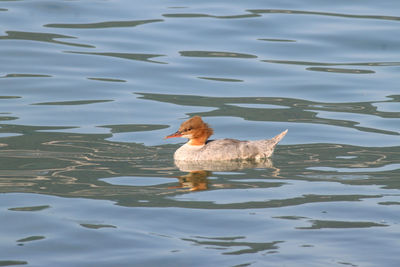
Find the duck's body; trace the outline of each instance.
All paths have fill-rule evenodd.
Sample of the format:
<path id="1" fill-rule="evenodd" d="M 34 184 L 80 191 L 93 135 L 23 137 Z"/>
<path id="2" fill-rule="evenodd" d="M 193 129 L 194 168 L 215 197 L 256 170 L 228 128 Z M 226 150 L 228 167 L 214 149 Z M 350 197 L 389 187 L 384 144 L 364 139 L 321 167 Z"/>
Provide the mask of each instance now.
<path id="1" fill-rule="evenodd" d="M 277 144 L 286 134 L 287 130 L 271 139 L 251 141 L 242 141 L 234 139 L 223 139 L 207 141 L 208 137 L 213 133 L 212 129 L 205 123 L 201 119 L 198 115 L 181 124 L 180 128 L 176 133 L 166 137 L 166 138 L 177 137 L 185 137 L 191 140 L 176 150 L 174 155 L 174 159 L 180 161 L 211 161 L 247 159 L 258 159 L 267 158 L 271 156 Z"/>
<path id="2" fill-rule="evenodd" d="M 281 140 L 286 133 L 286 131 L 271 140 L 243 141 L 233 139 L 226 139 L 212 140 L 207 142 L 203 145 L 191 145 L 187 143 L 177 149 L 174 155 L 174 160 L 185 160 L 189 161 L 208 160 L 224 160 L 247 159 L 256 159 L 267 158 L 271 156 L 277 143 Z"/>

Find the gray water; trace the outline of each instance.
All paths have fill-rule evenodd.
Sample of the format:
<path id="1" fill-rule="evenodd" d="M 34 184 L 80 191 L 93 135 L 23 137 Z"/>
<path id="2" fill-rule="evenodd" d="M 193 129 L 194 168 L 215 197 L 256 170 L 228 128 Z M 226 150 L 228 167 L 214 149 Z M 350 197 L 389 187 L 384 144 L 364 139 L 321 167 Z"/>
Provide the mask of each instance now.
<path id="1" fill-rule="evenodd" d="M 0 0 L 0 266 L 22 265 L 33 266 L 399 266 L 400 232 L 400 2 L 395 0 L 381 1 L 293 1 L 159 1 L 80 1 Z M 175 131 L 183 121 L 198 114 L 215 129 L 214 138 L 261 139 L 271 137 L 286 129 L 290 129 L 270 160 L 259 164 L 245 163 L 194 168 L 174 165 L 173 153 L 185 140 L 162 139 Z"/>

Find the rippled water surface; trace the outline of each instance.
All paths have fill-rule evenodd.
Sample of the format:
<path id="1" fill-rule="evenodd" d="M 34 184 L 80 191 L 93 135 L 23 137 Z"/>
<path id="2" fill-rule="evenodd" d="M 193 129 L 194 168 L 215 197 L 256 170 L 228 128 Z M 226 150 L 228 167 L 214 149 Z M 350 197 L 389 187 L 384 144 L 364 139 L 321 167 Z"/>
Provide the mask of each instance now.
<path id="1" fill-rule="evenodd" d="M 282 1 L 122 1 L 0 0 L 0 266 L 22 265 L 35 266 L 399 266 L 400 229 L 400 2 L 396 0 Z M 242 162 L 201 166 L 174 165 L 173 153 L 184 140 L 163 140 L 164 136 L 175 131 L 183 120 L 198 114 L 215 129 L 215 138 L 260 139 L 271 137 L 286 129 L 290 129 L 270 160 L 258 163 Z"/>

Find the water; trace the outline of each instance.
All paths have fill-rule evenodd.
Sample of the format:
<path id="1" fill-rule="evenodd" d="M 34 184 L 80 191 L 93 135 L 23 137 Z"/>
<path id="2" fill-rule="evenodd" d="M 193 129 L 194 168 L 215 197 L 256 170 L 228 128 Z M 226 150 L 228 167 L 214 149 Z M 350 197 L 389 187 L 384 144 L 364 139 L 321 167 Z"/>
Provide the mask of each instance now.
<path id="1" fill-rule="evenodd" d="M 400 5 L 398 1 L 212 1 L 3 1 L 0 6 L 0 265 L 57 266 L 398 266 L 400 229 L 400 98 L 399 89 Z M 271 137 L 285 129 L 290 130 L 270 160 L 257 165 L 249 163 L 206 166 L 175 166 L 171 156 L 183 140 L 163 140 L 164 136 L 175 131 L 184 120 L 193 115 L 201 115 L 215 130 L 215 138 L 261 139 Z"/>

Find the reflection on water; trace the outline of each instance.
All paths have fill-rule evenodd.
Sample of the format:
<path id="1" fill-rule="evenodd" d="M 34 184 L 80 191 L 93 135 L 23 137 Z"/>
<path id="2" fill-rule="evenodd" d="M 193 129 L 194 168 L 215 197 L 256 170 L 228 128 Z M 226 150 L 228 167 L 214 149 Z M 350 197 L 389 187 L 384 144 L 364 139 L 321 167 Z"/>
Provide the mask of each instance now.
<path id="1" fill-rule="evenodd" d="M 67 42 L 55 40 L 56 39 L 76 39 L 76 37 L 64 35 L 48 33 L 32 32 L 6 31 L 7 35 L 5 36 L 0 36 L 0 41 L 1 39 L 8 40 L 26 40 L 33 41 L 46 42 L 65 45 L 82 47 L 89 48 L 93 48 L 95 47 L 91 45 L 74 43 Z"/>
<path id="2" fill-rule="evenodd" d="M 85 52 L 71 51 L 67 51 L 64 53 L 69 53 L 85 55 L 103 56 L 119 58 L 131 60 L 145 61 L 145 62 L 162 64 L 166 64 L 165 62 L 155 61 L 149 59 L 156 57 L 164 56 L 165 55 L 151 54 L 143 54 L 135 53 L 137 54 L 131 53 L 117 53 L 107 52 L 103 53 L 93 52 Z"/>
<path id="3" fill-rule="evenodd" d="M 133 27 L 138 26 L 144 24 L 157 22 L 161 22 L 164 20 L 159 19 L 155 19 L 154 20 L 150 20 L 128 21 L 112 21 L 93 23 L 68 24 L 48 24 L 44 25 L 44 27 L 57 28 L 62 28 L 81 29 L 88 29 L 109 28 L 131 27 Z"/>
<path id="4" fill-rule="evenodd" d="M 178 176 L 179 181 L 179 185 L 178 186 L 168 187 L 171 188 L 177 188 L 184 189 L 188 188 L 191 191 L 205 190 L 209 188 L 208 187 L 209 182 L 207 178 L 211 175 L 211 172 L 205 171 L 199 170 L 201 171 L 192 171 L 185 175 Z"/>
<path id="5" fill-rule="evenodd" d="M 208 177 L 211 176 L 213 171 L 216 172 L 239 171 L 245 169 L 255 169 L 253 168 L 262 169 L 273 169 L 273 173 L 269 170 L 272 176 L 279 177 L 279 169 L 273 167 L 272 161 L 268 158 L 267 159 L 257 160 L 243 160 L 221 161 L 181 161 L 175 160 L 174 163 L 178 167 L 180 171 L 189 173 L 177 177 L 179 180 L 179 186 L 169 187 L 172 188 L 189 188 L 190 191 L 204 190 L 209 189 L 209 182 Z M 226 187 L 226 185 L 218 185 L 218 188 Z"/>
<path id="6" fill-rule="evenodd" d="M 17 242 L 22 243 L 27 242 L 41 240 L 46 238 L 43 236 L 31 236 L 29 237 L 18 240 L 17 241 Z M 24 244 L 20 244 L 18 245 L 22 245 Z"/>
<path id="7" fill-rule="evenodd" d="M 380 66 L 399 66 L 400 62 L 367 62 L 347 63 L 337 63 L 319 62 L 295 61 L 275 60 L 261 60 L 264 62 L 282 64 L 298 65 L 315 66 L 375 66 L 373 67 Z"/>
<path id="8" fill-rule="evenodd" d="M 84 197 L 116 200 L 120 205 L 149 206 L 158 206 L 159 198 L 166 206 L 182 206 L 181 202 L 165 196 L 179 195 L 181 191 L 170 190 L 174 188 L 190 188 L 194 190 L 217 190 L 225 187 L 234 188 L 263 188 L 265 183 L 254 181 L 244 183 L 239 180 L 226 179 L 218 174 L 216 179 L 209 180 L 212 171 L 216 172 L 239 171 L 235 177 L 241 179 L 251 177 L 265 177 L 272 183 L 278 182 L 278 186 L 284 186 L 287 182 L 281 183 L 286 179 L 302 181 L 326 181 L 350 185 L 381 185 L 388 189 L 399 189 L 397 160 L 400 152 L 400 147 L 361 147 L 335 144 L 279 145 L 272 159 L 260 162 L 244 161 L 220 162 L 174 162 L 186 174 L 182 174 L 174 167 L 173 154 L 177 147 L 176 145 L 166 145 L 149 147 L 140 144 L 111 142 L 104 140 L 112 134 L 82 134 L 43 132 L 54 128 L 7 125 L 2 125 L 1 132 L 9 132 L 22 133 L 22 135 L 1 138 L 0 158 L 1 192 L 27 192 L 72 197 Z M 328 196 L 311 194 L 307 195 L 294 195 L 285 200 L 264 202 L 250 202 L 244 205 L 254 208 L 297 205 L 309 202 L 351 200 L 358 201 L 363 198 L 377 197 L 354 192 L 349 195 L 341 193 Z M 110 184 L 100 180 L 104 178 L 120 177 L 155 177 L 178 177 L 178 185 L 170 182 L 145 186 Z M 140 130 L 151 130 L 158 128 L 144 126 L 117 126 L 109 126 L 113 132 Z M 204 208 L 215 208 L 222 204 L 212 203 L 204 203 Z M 145 198 L 147 202 L 139 202 Z M 325 153 L 329 149 L 329 154 Z M 186 207 L 191 205 L 186 203 Z"/>
<path id="9" fill-rule="evenodd" d="M 317 102 L 300 99 L 296 99 L 276 97 L 243 97 L 239 98 L 229 97 L 213 97 L 186 95 L 171 95 L 140 93 L 136 93 L 143 99 L 171 103 L 184 106 L 203 106 L 217 108 L 207 112 L 195 113 L 201 116 L 227 116 L 240 117 L 246 120 L 255 121 L 259 120 L 296 122 L 307 123 L 332 125 L 357 129 L 366 132 L 371 132 L 394 135 L 400 135 L 400 129 L 396 131 L 385 130 L 380 128 L 363 127 L 361 122 L 341 119 L 343 113 L 368 115 L 382 118 L 400 118 L 400 112 L 391 112 L 379 111 L 376 107 L 376 105 L 388 103 L 399 103 L 399 95 L 394 95 L 388 96 L 388 100 L 381 101 L 361 102 L 337 103 Z M 238 106 L 232 104 L 262 104 L 279 106 L 277 108 L 251 108 Z M 338 112 L 335 119 L 321 117 L 322 112 Z M 283 111 L 282 112 L 282 108 L 287 108 Z M 353 118 L 359 118 L 354 115 Z"/>
<path id="10" fill-rule="evenodd" d="M 175 165 L 182 171 L 186 172 L 202 170 L 213 171 L 235 171 L 243 169 L 258 168 L 273 168 L 272 162 L 268 157 L 267 159 L 257 160 L 242 160 L 220 161 L 206 161 L 208 160 L 200 161 L 183 161 L 175 160 Z"/>
<path id="11" fill-rule="evenodd" d="M 391 0 L 384 4 L 373 1 L 274 1 L 186 1 L 169 3 L 158 0 L 135 2 L 124 0 L 108 1 L 31 1 L 0 1 L 1 24 L 0 43 L 0 204 L 1 219 L 0 265 L 57 266 L 244 266 L 398 266 L 400 146 L 400 97 L 398 88 L 399 54 L 399 1 Z M 279 144 L 272 158 L 261 162 L 173 162 L 173 154 L 180 144 L 167 144 L 161 139 L 186 118 L 194 115 L 204 116 L 215 129 L 215 138 L 258 139 L 271 137 L 279 129 L 288 129 L 292 133 Z"/>
<path id="12" fill-rule="evenodd" d="M 388 20 L 394 20 L 396 21 L 400 20 L 400 17 L 394 16 L 390 16 L 368 15 L 363 15 L 347 14 L 337 13 L 323 12 L 303 11 L 297 10 L 265 9 L 255 9 L 251 10 L 247 10 L 250 12 L 254 14 L 266 14 L 271 13 L 292 14 L 297 15 L 295 14 L 304 15 L 313 15 L 328 16 L 341 17 L 348 18 L 367 19 Z"/>
<path id="13" fill-rule="evenodd" d="M 389 225 L 379 223 L 367 222 L 362 222 L 358 221 L 354 222 L 340 221 L 329 221 L 311 220 L 312 225 L 308 227 L 299 227 L 296 229 L 314 229 L 335 228 L 363 228 L 378 227 L 382 227 L 387 226 Z"/>
<path id="14" fill-rule="evenodd" d="M 279 241 L 264 243 L 254 243 L 242 241 L 240 240 L 245 238 L 243 237 L 233 237 L 213 238 L 197 236 L 191 239 L 187 238 L 183 239 L 185 241 L 191 242 L 197 245 L 204 246 L 211 249 L 223 250 L 222 254 L 227 255 L 238 255 L 242 254 L 262 252 L 271 253 L 276 253 L 279 248 L 278 244 L 284 241 Z M 232 251 L 225 251 L 230 250 Z"/>
<path id="15" fill-rule="evenodd" d="M 33 74 L 7 74 L 5 75 L 0 77 L 1 78 L 30 78 L 51 77 L 50 75 Z M 19 97 L 12 97 L 4 96 L 3 99 L 6 98 L 21 98 Z"/>
<path id="16" fill-rule="evenodd" d="M 258 17 L 261 15 L 255 14 L 248 14 L 236 15 L 222 16 L 218 16 L 206 14 L 196 13 L 176 13 L 172 14 L 163 14 L 164 17 L 175 18 L 200 18 L 204 17 L 222 19 L 240 19 L 247 18 Z"/>
<path id="17" fill-rule="evenodd" d="M 358 69 L 352 69 L 334 68 L 315 67 L 308 67 L 310 68 L 306 68 L 306 70 L 314 71 L 331 72 L 341 73 L 358 74 L 368 74 L 375 73 L 375 71 Z"/>
<path id="18" fill-rule="evenodd" d="M 49 102 L 35 103 L 31 105 L 83 105 L 101 103 L 114 101 L 112 100 L 83 100 L 79 101 L 69 101 L 53 102 Z"/>
<path id="19" fill-rule="evenodd" d="M 255 58 L 258 56 L 247 54 L 230 52 L 212 51 L 180 51 L 180 53 L 182 56 L 189 57 L 213 57 L 232 58 Z"/>
<path id="20" fill-rule="evenodd" d="M 40 211 L 51 207 L 48 205 L 43 205 L 45 206 L 41 206 L 25 207 L 10 208 L 7 210 L 18 211 Z"/>

